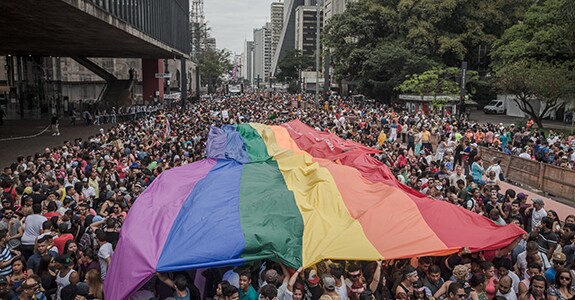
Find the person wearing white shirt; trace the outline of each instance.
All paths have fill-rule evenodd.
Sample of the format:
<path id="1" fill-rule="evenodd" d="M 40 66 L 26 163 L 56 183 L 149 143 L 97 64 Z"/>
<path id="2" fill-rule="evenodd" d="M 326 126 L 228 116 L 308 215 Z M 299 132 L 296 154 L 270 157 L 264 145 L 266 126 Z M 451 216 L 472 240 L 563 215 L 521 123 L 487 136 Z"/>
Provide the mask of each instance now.
<path id="1" fill-rule="evenodd" d="M 499 163 L 500 163 L 498 159 L 496 158 L 493 159 L 493 164 L 487 168 L 486 174 L 488 174 L 492 171 L 495 172 L 495 178 L 499 179 L 502 171 L 501 165 L 500 167 Z"/>
<path id="2" fill-rule="evenodd" d="M 539 247 L 536 241 L 529 241 L 526 246 L 526 250 L 520 253 L 517 257 L 517 261 L 515 265 L 515 268 L 517 272 L 516 274 L 520 276 L 524 279 L 530 277 L 527 271 L 527 258 L 528 254 L 534 255 L 538 255 L 541 259 L 543 268 L 543 272 L 544 271 L 551 267 L 550 263 L 546 255 L 540 252 L 539 251 Z"/>
<path id="3" fill-rule="evenodd" d="M 533 207 L 529 208 L 531 212 L 531 230 L 540 225 L 543 218 L 543 217 L 547 216 L 547 213 L 544 208 L 544 201 L 539 198 L 535 198 L 537 199 L 533 199 Z"/>
<path id="4" fill-rule="evenodd" d="M 508 300 L 517 300 L 516 292 L 513 290 L 512 285 L 512 279 L 508 276 L 504 276 L 499 280 L 499 284 L 497 286 L 497 291 L 496 296 L 501 296 Z"/>
<path id="5" fill-rule="evenodd" d="M 519 157 L 526 159 L 531 159 L 531 157 L 528 153 L 524 152 L 523 152 L 519 154 Z"/>

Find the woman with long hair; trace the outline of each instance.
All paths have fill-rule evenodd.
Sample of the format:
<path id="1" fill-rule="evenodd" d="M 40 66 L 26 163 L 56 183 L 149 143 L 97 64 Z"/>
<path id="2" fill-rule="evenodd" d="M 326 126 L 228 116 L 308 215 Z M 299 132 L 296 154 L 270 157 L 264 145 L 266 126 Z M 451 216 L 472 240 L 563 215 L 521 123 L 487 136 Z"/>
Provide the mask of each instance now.
<path id="1" fill-rule="evenodd" d="M 64 254 L 69 253 L 71 254 L 71 258 L 72 258 L 74 262 L 73 269 L 77 271 L 81 279 L 83 276 L 83 274 L 81 266 L 83 261 L 83 254 L 79 248 L 77 242 L 74 240 L 69 240 L 65 242 L 64 250 Z"/>
<path id="2" fill-rule="evenodd" d="M 557 233 L 561 232 L 561 222 L 557 213 L 553 210 L 548 210 L 546 215 L 552 219 L 553 219 L 553 228 L 552 226 L 553 232 Z"/>
<path id="3" fill-rule="evenodd" d="M 471 291 L 469 295 L 469 298 L 473 300 L 487 300 L 489 299 L 486 292 L 486 287 L 488 280 L 484 274 L 482 273 L 475 273 L 477 274 L 473 274 L 473 275 L 469 281 L 469 283 L 471 287 Z"/>
<path id="4" fill-rule="evenodd" d="M 278 300 L 302 300 L 305 296 L 305 289 L 303 285 L 299 282 L 298 281 L 299 276 L 303 269 L 304 268 L 300 268 L 296 270 L 294 274 L 289 279 L 286 292 L 284 294 L 284 298 Z"/>
<path id="5" fill-rule="evenodd" d="M 223 281 L 217 284 L 216 293 L 213 299 L 214 300 L 225 300 L 225 298 L 223 294 L 223 291 L 227 289 L 230 285 L 230 284 L 227 280 L 223 280 Z"/>
<path id="6" fill-rule="evenodd" d="M 89 298 L 91 295 L 92 299 L 103 299 L 103 282 L 101 278 L 101 276 L 99 272 L 95 270 L 91 270 L 86 273 L 86 277 L 85 281 L 87 284 L 89 288 Z"/>
<path id="7" fill-rule="evenodd" d="M 495 269 L 494 264 L 488 261 L 487 261 L 480 263 L 482 271 L 485 276 L 485 291 L 487 295 L 488 298 L 491 299 L 496 296 L 497 288 L 497 280 L 495 276 Z"/>
<path id="8" fill-rule="evenodd" d="M 556 271 L 556 275 L 554 281 L 549 288 L 548 295 L 548 300 L 565 300 L 573 298 L 575 296 L 575 292 L 573 284 L 573 279 L 572 275 L 570 271 L 564 268 L 560 268 Z"/>
<path id="9" fill-rule="evenodd" d="M 57 286 L 56 285 L 55 278 L 56 274 L 53 270 L 55 265 L 55 259 L 50 255 L 48 254 L 41 257 L 38 270 L 38 275 L 41 280 L 41 284 L 47 295 L 55 294 Z"/>

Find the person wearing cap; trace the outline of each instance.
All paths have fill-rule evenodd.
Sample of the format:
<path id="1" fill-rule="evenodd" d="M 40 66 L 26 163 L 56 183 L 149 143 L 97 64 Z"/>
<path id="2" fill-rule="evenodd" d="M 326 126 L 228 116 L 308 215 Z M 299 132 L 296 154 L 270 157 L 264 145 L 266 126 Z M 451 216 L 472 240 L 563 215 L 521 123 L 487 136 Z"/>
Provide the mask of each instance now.
<path id="1" fill-rule="evenodd" d="M 6 276 L 0 276 L 0 299 L 12 299 L 16 296 L 13 290 L 10 288 L 8 280 Z"/>
<path id="2" fill-rule="evenodd" d="M 347 300 L 348 298 L 348 293 L 347 288 L 345 284 L 344 273 L 344 269 L 342 265 L 338 263 L 333 263 L 329 265 L 329 273 L 334 277 L 336 282 L 335 286 L 335 290 L 338 294 L 341 300 Z"/>
<path id="3" fill-rule="evenodd" d="M 322 277 L 323 289 L 325 290 L 320 298 L 320 300 L 339 300 L 341 299 L 337 291 L 336 290 L 336 279 L 331 275 L 327 274 Z"/>
<path id="4" fill-rule="evenodd" d="M 48 298 L 42 290 L 41 282 L 41 278 L 36 275 L 29 275 L 24 281 L 21 285 L 20 288 L 22 292 L 18 297 L 12 299 L 25 300 L 31 299 L 40 300 L 47 300 Z"/>
<path id="5" fill-rule="evenodd" d="M 86 177 L 82 179 L 82 192 L 83 196 L 87 199 L 88 203 L 90 203 L 91 204 L 96 197 L 96 193 L 95 189 L 91 186 L 89 184 L 89 179 Z"/>
<path id="6" fill-rule="evenodd" d="M 72 258 L 70 253 L 69 253 L 58 256 L 55 261 L 57 270 L 55 279 L 57 286 L 57 290 L 56 294 L 57 296 L 56 300 L 61 300 L 61 293 L 63 288 L 69 285 L 76 285 L 80 280 L 79 274 L 73 268 L 74 262 Z"/>
<path id="7" fill-rule="evenodd" d="M 539 198 L 536 198 L 532 200 L 533 202 L 533 206 L 529 208 L 525 212 L 527 216 L 531 216 L 531 226 L 529 227 L 529 231 L 533 231 L 536 228 L 541 225 L 541 222 L 543 218 L 547 216 L 547 212 L 545 211 L 544 206 L 545 205 L 543 200 Z"/>
<path id="8" fill-rule="evenodd" d="M 319 283 L 321 279 L 318 275 L 316 269 L 311 268 L 309 269 L 305 269 L 304 272 L 304 276 L 306 279 L 305 281 L 307 289 L 312 295 L 310 300 L 318 300 L 321 296 L 323 294 L 323 290 L 319 285 Z"/>
<path id="9" fill-rule="evenodd" d="M 551 259 L 552 267 L 548 269 L 544 272 L 545 277 L 549 283 L 553 282 L 556 276 L 558 270 L 562 268 L 565 268 L 566 262 L 566 255 L 558 251 L 552 255 L 552 261 Z"/>

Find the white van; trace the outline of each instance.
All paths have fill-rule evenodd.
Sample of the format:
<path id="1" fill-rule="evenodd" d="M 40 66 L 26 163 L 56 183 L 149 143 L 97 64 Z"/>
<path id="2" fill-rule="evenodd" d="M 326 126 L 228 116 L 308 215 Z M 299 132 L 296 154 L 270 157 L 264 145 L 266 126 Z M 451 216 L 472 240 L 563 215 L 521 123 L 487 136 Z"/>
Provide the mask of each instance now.
<path id="1" fill-rule="evenodd" d="M 487 114 L 506 114 L 506 109 L 504 100 L 492 100 L 488 105 L 483 108 L 484 113 Z"/>

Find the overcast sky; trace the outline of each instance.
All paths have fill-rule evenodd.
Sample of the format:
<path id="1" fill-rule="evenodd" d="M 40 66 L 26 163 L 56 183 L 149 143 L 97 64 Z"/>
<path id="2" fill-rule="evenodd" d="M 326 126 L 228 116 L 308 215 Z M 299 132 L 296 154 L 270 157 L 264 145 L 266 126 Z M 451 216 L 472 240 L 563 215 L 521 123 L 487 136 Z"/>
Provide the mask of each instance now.
<path id="1" fill-rule="evenodd" d="M 212 36 L 216 38 L 216 44 L 219 49 L 226 48 L 237 54 L 241 54 L 245 40 L 253 40 L 253 28 L 261 28 L 270 18 L 270 6 L 273 0 L 204 0 L 204 12 L 210 28 Z"/>

